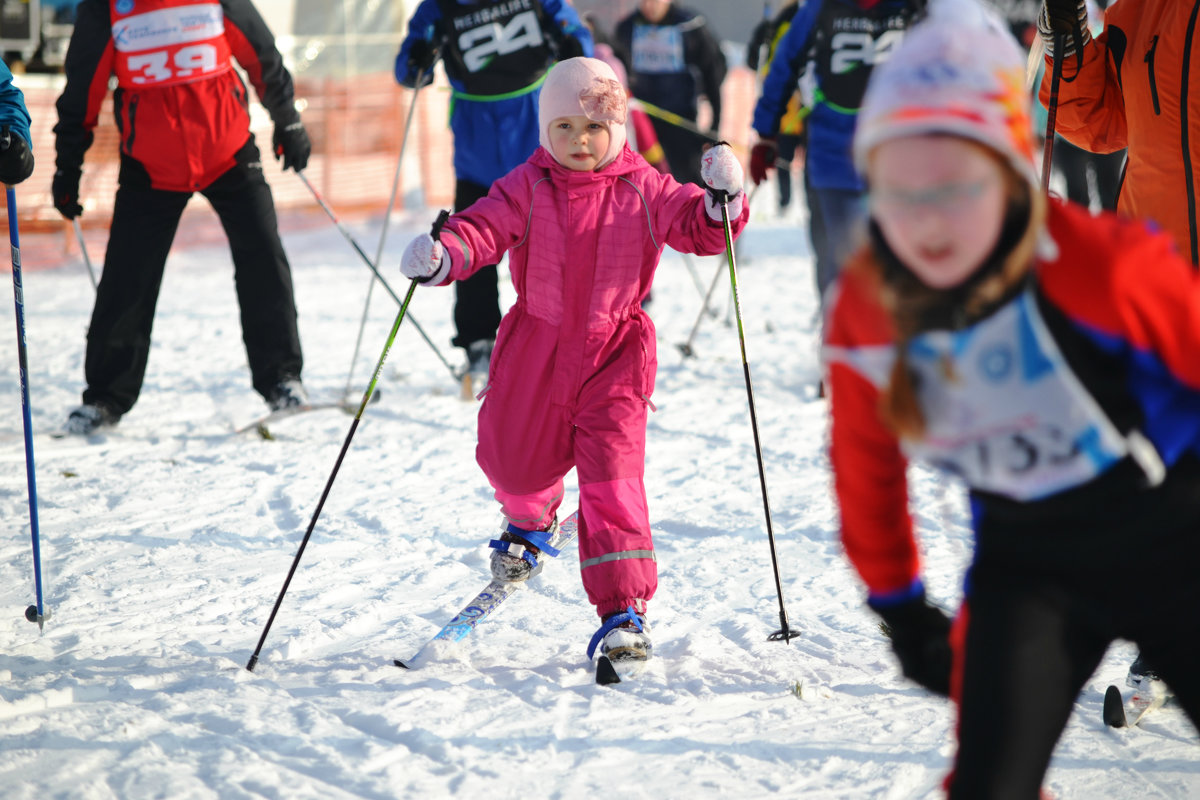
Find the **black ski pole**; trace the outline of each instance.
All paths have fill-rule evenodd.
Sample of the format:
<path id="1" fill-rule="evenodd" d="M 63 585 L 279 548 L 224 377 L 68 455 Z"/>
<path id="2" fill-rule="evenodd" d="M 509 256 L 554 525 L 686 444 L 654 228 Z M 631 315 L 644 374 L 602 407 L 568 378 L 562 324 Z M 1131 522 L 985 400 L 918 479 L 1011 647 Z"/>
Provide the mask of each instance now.
<path id="1" fill-rule="evenodd" d="M 1048 112 L 1043 154 L 1042 171 L 1041 181 L 1043 190 L 1048 191 L 1051 172 L 1059 91 L 1063 67 L 1063 50 L 1066 38 L 1062 31 L 1053 31 L 1053 43 L 1051 89 L 1047 108 Z"/>
<path id="2" fill-rule="evenodd" d="M 375 277 L 383 287 L 400 306 L 405 304 L 379 272 L 378 267 L 371 259 L 337 217 L 331 208 L 302 171 L 297 171 L 297 175 L 307 187 L 319 205 L 325 212 L 339 231 L 373 273 Z M 438 347 L 428 336 L 415 318 L 410 315 L 409 319 L 413 326 L 454 378 L 457 382 L 458 375 L 455 369 L 445 358 Z"/>
<path id="3" fill-rule="evenodd" d="M 693 260 L 691 254 L 684 252 L 680 253 L 694 285 L 699 295 L 703 298 L 707 298 L 705 289 Z M 715 317 L 720 313 L 708 306 L 706 301 L 704 309 L 710 317 Z"/>
<path id="4" fill-rule="evenodd" d="M 383 219 L 374 262 L 377 269 L 381 263 L 383 251 L 387 236 L 390 219 L 396 200 L 403 162 L 409 135 L 413 122 L 418 99 L 426 76 L 426 70 L 418 71 L 398 154 L 389 200 Z M 355 365 L 359 355 L 368 316 L 368 312 L 376 280 L 373 273 L 365 300 L 359 328 L 343 394 L 343 398 L 350 394 Z"/>
<path id="5" fill-rule="evenodd" d="M 417 286 L 417 281 L 412 279 L 364 395 L 335 462 L 333 469 L 327 481 L 273 608 L 255 649 L 246 666 L 247 671 L 253 671 L 258 661 L 260 653 L 322 510 L 366 407 L 370 401 L 390 350 Z M 441 228 L 449 217 L 449 211 L 442 211 L 433 226 L 432 235 L 436 241 Z"/>
<path id="6" fill-rule="evenodd" d="M 24 613 L 27 620 L 37 623 L 41 632 L 47 615 L 44 607 L 40 555 L 40 538 L 37 505 L 36 473 L 34 458 L 30 397 L 28 382 L 28 364 L 24 317 L 24 306 L 17 210 L 14 188 L 6 184 L 6 194 L 17 332 L 18 357 L 26 465 L 35 588 L 35 604 L 29 606 Z"/>
<path id="7" fill-rule="evenodd" d="M 81 225 L 77 217 L 72 220 L 74 229 L 83 260 L 85 265 L 94 291 L 98 291 L 98 283 L 91 259 L 88 253 Z"/>
<path id="8" fill-rule="evenodd" d="M 733 237 L 728 208 L 728 195 L 724 192 L 716 192 L 716 197 L 721 207 L 727 250 L 729 272 L 743 367 L 748 398 L 749 408 L 765 515 L 766 527 L 779 605 L 780 630 L 770 635 L 769 640 L 786 642 L 801 635 L 790 628 L 785 607 L 772 524 L 770 507 L 752 386 L 751 374 L 746 352 L 745 337 L 739 300 Z"/>
<path id="9" fill-rule="evenodd" d="M 695 353 L 692 347 L 692 343 L 700 325 L 703 319 L 710 311 L 710 300 L 721 275 L 724 265 L 719 264 L 707 291 L 705 295 L 702 307 L 693 326 L 686 342 L 676 345 L 685 358 L 694 357 Z"/>

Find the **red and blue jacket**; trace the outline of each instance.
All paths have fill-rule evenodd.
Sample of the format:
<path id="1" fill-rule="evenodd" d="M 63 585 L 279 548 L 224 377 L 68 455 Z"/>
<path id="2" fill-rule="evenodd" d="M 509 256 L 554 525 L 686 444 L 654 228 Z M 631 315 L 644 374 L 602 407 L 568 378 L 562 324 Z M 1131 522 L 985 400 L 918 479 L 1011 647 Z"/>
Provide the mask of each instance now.
<path id="1" fill-rule="evenodd" d="M 918 550 L 908 504 L 906 468 L 910 459 L 920 460 L 967 484 L 978 559 L 988 554 L 1068 567 L 1088 558 L 1115 557 L 1138 537 L 1200 518 L 1200 279 L 1164 234 L 1151 232 L 1145 225 L 1054 202 L 1025 286 L 994 310 L 962 327 L 921 331 L 906 344 L 905 357 L 928 428 L 920 441 L 901 440 L 881 419 L 878 406 L 896 356 L 895 329 L 880 299 L 880 279 L 851 263 L 834 286 L 825 329 L 827 385 L 831 399 L 831 455 L 845 551 L 869 589 L 873 606 L 901 601 L 922 592 Z"/>

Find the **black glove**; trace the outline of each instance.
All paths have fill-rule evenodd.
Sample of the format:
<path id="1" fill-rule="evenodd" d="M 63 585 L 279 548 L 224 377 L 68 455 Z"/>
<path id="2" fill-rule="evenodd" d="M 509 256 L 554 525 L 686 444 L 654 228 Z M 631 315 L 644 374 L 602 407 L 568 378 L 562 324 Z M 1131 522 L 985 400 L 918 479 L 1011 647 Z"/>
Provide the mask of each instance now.
<path id="1" fill-rule="evenodd" d="M 11 131 L 7 125 L 0 129 L 0 182 L 10 185 L 15 185 L 25 180 L 32 174 L 34 167 L 34 160 L 32 152 L 27 142 L 20 136 Z"/>
<path id="2" fill-rule="evenodd" d="M 66 219 L 73 220 L 82 214 L 83 208 L 79 202 L 79 185 L 82 172 L 78 169 L 59 169 L 54 175 L 52 183 L 52 197 L 54 205 Z"/>
<path id="3" fill-rule="evenodd" d="M 1059 33 L 1064 36 L 1063 58 L 1076 54 L 1082 57 L 1082 49 L 1091 39 L 1085 0 L 1044 0 L 1044 4 L 1037 23 L 1038 30 L 1044 42 L 1047 54 L 1054 55 L 1054 34 Z"/>
<path id="4" fill-rule="evenodd" d="M 273 149 L 277 162 L 282 157 L 284 170 L 294 169 L 297 173 L 305 169 L 312 150 L 311 142 L 302 123 L 298 120 L 285 125 L 277 124 L 274 131 L 273 140 Z"/>
<path id="5" fill-rule="evenodd" d="M 773 23 L 769 20 L 762 20 L 756 26 L 751 35 L 746 54 L 746 66 L 757 72 L 760 66 L 761 50 L 764 44 L 768 44 L 771 38 Z"/>
<path id="6" fill-rule="evenodd" d="M 581 40 L 569 35 L 565 35 L 558 41 L 557 52 L 557 57 L 559 61 L 586 55 Z"/>
<path id="7" fill-rule="evenodd" d="M 932 692 L 945 696 L 949 695 L 952 655 L 949 639 L 951 620 L 942 610 L 929 604 L 923 595 L 897 605 L 870 605 L 883 619 L 888 628 L 892 648 L 899 660 L 904 675 Z"/>
<path id="8" fill-rule="evenodd" d="M 431 40 L 416 39 L 409 48 L 407 64 L 410 74 L 423 73 L 427 75 L 431 72 L 439 57 L 440 53 L 437 43 Z"/>

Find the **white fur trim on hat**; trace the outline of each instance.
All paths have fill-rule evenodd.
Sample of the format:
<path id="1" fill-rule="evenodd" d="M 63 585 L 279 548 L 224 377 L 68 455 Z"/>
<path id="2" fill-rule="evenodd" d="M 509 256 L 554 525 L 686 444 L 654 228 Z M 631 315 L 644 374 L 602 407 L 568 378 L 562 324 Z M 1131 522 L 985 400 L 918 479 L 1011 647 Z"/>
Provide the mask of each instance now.
<path id="1" fill-rule="evenodd" d="M 615 160 L 625 145 L 627 109 L 626 94 L 611 67 L 597 58 L 577 57 L 559 62 L 553 66 L 541 88 L 539 98 L 539 142 L 553 156 L 549 138 L 549 126 L 556 118 L 580 115 L 605 124 L 610 134 L 609 147 L 598 163 L 599 168 Z"/>
<path id="2" fill-rule="evenodd" d="M 1029 110 L 1030 96 L 1024 85 L 1025 58 L 1006 26 L 975 0 L 933 0 L 927 18 L 911 28 L 886 62 L 874 68 L 859 114 L 853 150 L 856 167 L 865 176 L 869 152 L 888 139 L 927 134 L 949 134 L 976 141 L 1000 154 L 1037 189 L 1041 186 L 1033 162 L 1033 133 Z"/>

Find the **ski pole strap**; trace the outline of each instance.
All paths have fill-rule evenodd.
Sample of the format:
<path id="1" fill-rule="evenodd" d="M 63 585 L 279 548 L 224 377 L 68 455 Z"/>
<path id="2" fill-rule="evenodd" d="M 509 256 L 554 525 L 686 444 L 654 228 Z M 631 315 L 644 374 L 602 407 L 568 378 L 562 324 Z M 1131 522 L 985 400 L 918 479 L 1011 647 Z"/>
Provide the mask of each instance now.
<path id="1" fill-rule="evenodd" d="M 639 632 L 644 630 L 643 619 L 635 610 L 633 606 L 629 606 L 625 611 L 614 614 L 605 620 L 593 636 L 587 648 L 587 655 L 589 660 L 593 659 L 596 648 L 607 633 L 627 622 L 633 622 Z"/>

